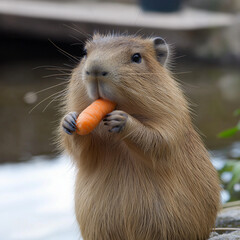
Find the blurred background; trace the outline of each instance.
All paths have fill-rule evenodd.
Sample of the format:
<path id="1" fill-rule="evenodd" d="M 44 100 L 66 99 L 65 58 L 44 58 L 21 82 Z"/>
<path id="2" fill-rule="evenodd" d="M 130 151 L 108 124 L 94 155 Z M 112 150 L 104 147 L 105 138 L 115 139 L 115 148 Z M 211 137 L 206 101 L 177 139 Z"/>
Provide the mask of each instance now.
<path id="1" fill-rule="evenodd" d="M 70 74 L 82 55 L 83 44 L 96 30 L 102 33 L 115 32 L 144 35 L 161 36 L 170 44 L 174 53 L 171 69 L 175 78 L 180 82 L 193 110 L 193 120 L 210 152 L 212 161 L 219 173 L 222 183 L 222 202 L 232 201 L 240 199 L 240 124 L 239 120 L 240 112 L 240 0 L 138 0 L 91 0 L 87 1 L 75 0 L 54 0 L 50 1 L 30 0 L 0 0 L 0 134 L 0 239 L 8 240 L 17 239 L 32 240 L 79 239 L 80 235 L 74 219 L 73 201 L 74 169 L 69 158 L 58 153 L 54 144 L 55 134 L 59 118 L 59 104 Z"/>

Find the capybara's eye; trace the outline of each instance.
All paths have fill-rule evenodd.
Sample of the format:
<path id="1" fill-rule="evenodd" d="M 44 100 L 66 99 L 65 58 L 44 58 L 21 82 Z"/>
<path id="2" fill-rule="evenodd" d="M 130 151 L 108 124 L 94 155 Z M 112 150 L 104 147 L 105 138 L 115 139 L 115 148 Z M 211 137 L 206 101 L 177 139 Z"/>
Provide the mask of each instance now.
<path id="1" fill-rule="evenodd" d="M 88 50 L 84 49 L 83 50 L 82 56 L 85 57 L 87 56 L 87 51 Z"/>
<path id="2" fill-rule="evenodd" d="M 139 63 L 141 63 L 142 59 L 141 55 L 139 53 L 135 53 L 134 55 L 133 53 L 131 60 L 132 58 L 132 62 Z"/>

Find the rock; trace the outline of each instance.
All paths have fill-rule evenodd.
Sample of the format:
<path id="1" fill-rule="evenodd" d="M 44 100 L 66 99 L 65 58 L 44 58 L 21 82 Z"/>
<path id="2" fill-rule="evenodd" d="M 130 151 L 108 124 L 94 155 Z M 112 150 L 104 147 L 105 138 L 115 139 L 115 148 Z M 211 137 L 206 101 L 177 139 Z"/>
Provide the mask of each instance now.
<path id="1" fill-rule="evenodd" d="M 230 233 L 223 232 L 223 235 L 220 230 L 219 233 L 215 232 L 212 232 L 209 238 L 209 240 L 240 240 L 240 208 L 239 203 L 235 206 L 225 208 L 219 212 L 216 222 L 216 228 L 239 228 L 239 230 L 230 232 Z M 234 205 L 233 203 L 230 205 Z"/>
<path id="2" fill-rule="evenodd" d="M 224 209 L 219 213 L 216 222 L 216 228 L 221 227 L 238 228 L 240 227 L 240 206 L 235 206 L 237 207 L 232 207 Z"/>
<path id="3" fill-rule="evenodd" d="M 240 231 L 234 231 L 234 232 L 226 234 L 222 234 L 220 235 L 218 234 L 219 235 L 214 235 L 214 236 L 209 238 L 209 240 L 240 240 Z"/>
<path id="4" fill-rule="evenodd" d="M 216 236 L 219 236 L 219 234 L 215 232 L 212 232 L 209 237 L 209 239 L 211 239 Z"/>

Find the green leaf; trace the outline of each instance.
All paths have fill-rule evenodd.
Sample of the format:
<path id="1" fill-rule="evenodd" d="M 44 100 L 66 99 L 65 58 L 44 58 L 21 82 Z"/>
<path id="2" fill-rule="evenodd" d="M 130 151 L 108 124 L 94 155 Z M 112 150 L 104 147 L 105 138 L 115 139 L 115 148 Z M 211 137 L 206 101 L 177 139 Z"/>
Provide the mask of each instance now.
<path id="1" fill-rule="evenodd" d="M 236 134 L 238 131 L 239 130 L 237 126 L 236 127 L 228 129 L 224 131 L 219 133 L 218 136 L 220 138 L 227 138 L 232 136 Z"/>
<path id="2" fill-rule="evenodd" d="M 239 121 L 236 127 L 237 127 L 238 131 L 240 131 L 240 121 Z"/>
<path id="3" fill-rule="evenodd" d="M 234 185 L 238 183 L 240 183 L 240 166 L 239 164 L 233 169 L 232 174 L 233 174 L 232 178 L 229 183 L 227 187 L 229 191 L 230 190 L 233 189 Z"/>
<path id="4" fill-rule="evenodd" d="M 228 160 L 220 171 L 223 172 L 232 172 L 232 171 L 234 167 L 234 163 L 233 163 Z"/>
<path id="5" fill-rule="evenodd" d="M 237 162 L 238 164 L 238 161 L 234 160 L 227 160 L 227 161 L 224 165 L 222 169 L 219 170 L 219 173 L 222 174 L 224 172 L 232 172 Z"/>
<path id="6" fill-rule="evenodd" d="M 235 110 L 233 114 L 235 115 L 233 116 L 239 116 L 240 114 L 240 109 L 236 109 L 238 110 Z"/>
<path id="7" fill-rule="evenodd" d="M 227 190 L 232 191 L 235 184 L 240 182 L 240 162 L 235 160 L 230 160 L 229 162 L 228 160 L 222 170 L 224 169 L 225 171 L 224 170 L 221 174 L 224 172 L 230 172 L 232 173 L 232 177 L 231 179 L 226 186 Z"/>

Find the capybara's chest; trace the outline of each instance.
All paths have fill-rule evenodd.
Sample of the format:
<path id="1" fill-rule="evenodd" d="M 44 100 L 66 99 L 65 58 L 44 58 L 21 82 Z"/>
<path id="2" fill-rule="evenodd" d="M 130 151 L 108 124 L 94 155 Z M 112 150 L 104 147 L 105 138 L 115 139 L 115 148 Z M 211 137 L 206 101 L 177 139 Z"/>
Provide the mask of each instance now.
<path id="1" fill-rule="evenodd" d="M 103 177 L 104 173 L 102 171 L 102 178 L 94 176 L 92 179 L 83 179 L 79 176 L 76 182 L 75 203 L 77 220 L 78 220 L 82 234 L 85 239 L 104 239 L 125 240 L 130 239 L 132 240 L 159 239 L 153 236 L 159 236 L 161 221 L 162 208 L 164 204 L 161 200 L 160 196 L 161 194 L 150 180 L 148 182 L 144 181 L 138 176 L 136 172 L 128 172 L 128 175 L 124 174 L 120 172 L 114 176 L 110 174 Z M 95 231 L 96 236 L 93 236 Z"/>

